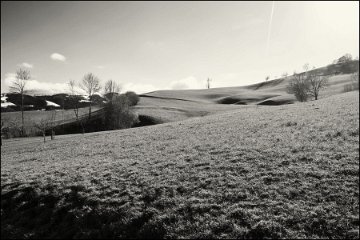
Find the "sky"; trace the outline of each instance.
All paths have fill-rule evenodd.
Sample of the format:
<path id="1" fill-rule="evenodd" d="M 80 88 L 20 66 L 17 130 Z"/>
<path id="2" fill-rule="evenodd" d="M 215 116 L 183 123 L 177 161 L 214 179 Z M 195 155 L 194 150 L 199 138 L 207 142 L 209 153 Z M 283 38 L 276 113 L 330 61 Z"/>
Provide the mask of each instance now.
<path id="1" fill-rule="evenodd" d="M 152 2 L 49 2 L 7 2 L 1 1 L 1 92 L 6 92 L 9 85 L 14 79 L 16 70 L 21 67 L 29 69 L 32 77 L 27 87 L 34 90 L 45 91 L 52 94 L 67 91 L 67 82 L 72 79 L 80 82 L 85 74 L 92 72 L 104 83 L 111 79 L 121 84 L 124 91 L 133 91 L 141 93 L 164 89 L 205 89 L 207 77 L 211 79 L 211 87 L 242 86 L 264 81 L 269 74 L 271 80 L 286 72 L 290 74 L 295 70 L 300 71 L 305 63 L 318 67 L 325 66 L 348 52 L 354 57 L 359 56 L 359 1 L 321 2 L 279 2 L 275 1 L 261 2 Z"/>

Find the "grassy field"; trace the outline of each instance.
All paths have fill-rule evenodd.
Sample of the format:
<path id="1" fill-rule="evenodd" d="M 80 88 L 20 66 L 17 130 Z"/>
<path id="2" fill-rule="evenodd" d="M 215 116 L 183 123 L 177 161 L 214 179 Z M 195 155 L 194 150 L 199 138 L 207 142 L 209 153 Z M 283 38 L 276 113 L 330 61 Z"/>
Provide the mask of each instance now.
<path id="1" fill-rule="evenodd" d="M 46 120 L 50 120 L 54 119 L 56 123 L 61 124 L 68 123 L 76 121 L 76 117 L 73 109 L 65 110 L 59 109 L 60 110 L 42 111 L 24 111 L 24 119 L 25 131 L 27 134 L 34 135 L 38 130 L 34 126 L 34 124 L 39 123 L 42 119 Z M 18 124 L 16 125 L 21 126 L 21 111 L 15 112 L 1 112 L 1 118 L 7 126 L 12 122 Z M 88 113 L 88 106 L 83 108 L 79 108 L 79 116 L 82 117 L 86 116 Z M 100 109 L 100 107 L 96 106 L 92 106 L 92 113 Z"/>
<path id="2" fill-rule="evenodd" d="M 70 109 L 71 110 L 66 110 L 58 109 L 60 110 L 38 111 L 26 111 L 24 112 L 25 124 L 27 126 L 31 126 L 34 122 L 38 122 L 42 119 L 51 119 L 54 113 L 55 117 L 55 121 L 56 121 L 60 122 L 64 120 L 66 122 L 71 121 L 75 121 L 75 115 L 74 110 Z M 10 120 L 21 122 L 21 113 L 22 112 L 19 111 L 15 112 L 7 112 L 1 113 L 1 118 L 4 119 L 12 119 Z M 79 116 L 82 116 L 88 114 L 88 107 L 84 107 L 86 108 L 79 108 Z M 100 108 L 96 106 L 92 106 L 92 111 L 96 111 Z"/>
<path id="3" fill-rule="evenodd" d="M 359 238 L 359 92 L 349 92 L 310 102 L 279 106 L 239 105 L 227 112 L 154 126 L 63 137 L 40 145 L 38 139 L 23 145 L 20 141 L 4 142 L 1 151 L 1 236 L 19 238 L 238 238 Z"/>

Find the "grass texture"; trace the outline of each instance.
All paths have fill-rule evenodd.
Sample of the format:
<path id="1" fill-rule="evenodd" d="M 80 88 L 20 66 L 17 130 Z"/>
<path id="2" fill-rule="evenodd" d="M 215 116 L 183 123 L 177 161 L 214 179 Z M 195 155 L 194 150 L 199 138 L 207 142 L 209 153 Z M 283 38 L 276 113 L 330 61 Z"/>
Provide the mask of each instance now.
<path id="1" fill-rule="evenodd" d="M 21 145 L 21 141 L 9 143 L 5 141 L 1 151 L 1 237 L 6 238 L 258 238 L 359 238 L 359 92 L 349 92 L 310 102 L 278 106 L 240 106 L 228 112 L 146 127 L 95 133 L 56 139 L 43 145 L 37 142 Z"/>

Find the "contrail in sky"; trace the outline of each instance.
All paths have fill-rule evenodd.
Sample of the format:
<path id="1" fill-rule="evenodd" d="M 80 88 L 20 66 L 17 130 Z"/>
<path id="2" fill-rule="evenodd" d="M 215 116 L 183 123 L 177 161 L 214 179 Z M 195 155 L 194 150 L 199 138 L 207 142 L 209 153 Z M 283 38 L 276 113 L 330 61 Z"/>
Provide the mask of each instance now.
<path id="1" fill-rule="evenodd" d="M 269 46 L 270 38 L 272 23 L 274 8 L 274 3 L 276 2 L 272 1 L 272 6 L 270 18 L 269 25 L 268 34 L 267 43 L 267 47 L 266 52 L 268 55 L 269 50 Z"/>

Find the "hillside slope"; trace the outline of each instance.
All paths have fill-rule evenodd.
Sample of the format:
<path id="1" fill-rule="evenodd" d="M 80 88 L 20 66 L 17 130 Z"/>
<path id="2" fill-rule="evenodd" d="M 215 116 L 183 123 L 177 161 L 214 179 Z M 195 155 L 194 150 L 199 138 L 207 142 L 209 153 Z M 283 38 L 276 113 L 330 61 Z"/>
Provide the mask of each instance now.
<path id="1" fill-rule="evenodd" d="M 351 92 L 312 102 L 270 107 L 264 106 L 248 106 L 230 112 L 147 127 L 79 135 L 55 140 L 44 144 L 37 142 L 18 148 L 16 144 L 4 144 L 1 151 L 1 237 L 58 238 L 226 238 L 359 238 L 359 92 Z"/>
<path id="2" fill-rule="evenodd" d="M 253 84 L 248 86 L 219 88 L 192 90 L 162 90 L 140 95 L 140 103 L 133 109 L 138 113 L 141 123 L 135 126 L 140 126 L 184 120 L 193 117 L 204 116 L 243 108 L 244 105 L 278 105 L 291 104 L 297 101 L 293 95 L 287 94 L 286 88 L 291 77 L 289 77 Z M 350 82 L 350 77 L 352 72 L 358 71 L 360 62 L 355 60 L 350 62 L 338 64 L 333 64 L 313 70 L 319 74 L 329 76 L 329 87 L 320 93 L 320 98 L 331 96 L 343 92 L 344 86 Z M 66 109 L 71 109 L 67 94 L 57 94 L 52 96 L 26 96 L 25 103 L 32 106 L 31 109 L 41 109 L 46 108 L 46 101 L 50 101 L 55 103 Z M 4 103 L 1 112 L 19 110 L 19 106 L 20 96 L 15 94 L 7 94 L 8 101 L 18 106 L 12 106 Z M 105 99 L 96 94 L 94 101 L 95 105 L 102 106 Z M 85 107 L 89 104 L 86 101 L 81 103 L 80 107 Z"/>
<path id="3" fill-rule="evenodd" d="M 286 93 L 286 88 L 289 83 L 291 76 L 283 79 L 278 79 L 242 87 L 232 87 L 194 90 L 165 90 L 157 91 L 141 95 L 139 104 L 134 108 L 139 115 L 143 115 L 153 119 L 159 123 L 183 120 L 195 116 L 204 116 L 236 109 L 241 109 L 246 105 L 278 105 L 291 104 L 296 102 L 294 95 Z M 351 74 L 342 74 L 340 75 L 333 75 L 329 76 L 329 86 L 320 93 L 320 98 L 324 98 L 342 93 L 344 89 L 344 85 L 348 84 L 351 80 Z M 322 67 L 316 71 L 325 71 Z"/>

